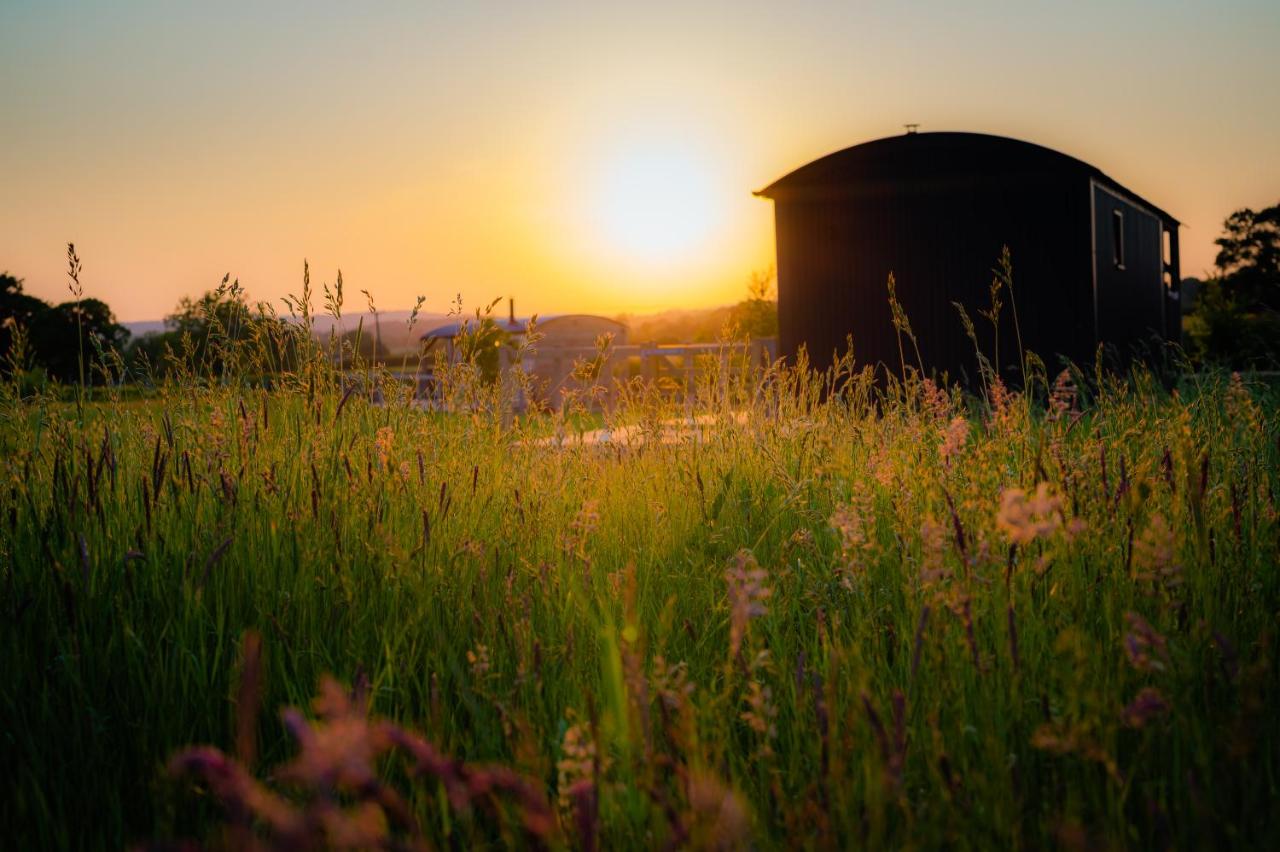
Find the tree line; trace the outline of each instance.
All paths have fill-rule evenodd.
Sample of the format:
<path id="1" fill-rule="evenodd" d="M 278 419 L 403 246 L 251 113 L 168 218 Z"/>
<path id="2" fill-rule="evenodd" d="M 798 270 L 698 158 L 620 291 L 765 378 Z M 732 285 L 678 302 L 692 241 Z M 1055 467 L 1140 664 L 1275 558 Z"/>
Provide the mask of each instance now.
<path id="1" fill-rule="evenodd" d="M 18 378 L 26 389 L 39 390 L 51 385 L 148 382 L 183 373 L 218 376 L 236 361 L 252 360 L 252 364 L 236 363 L 242 376 L 247 365 L 250 373 L 264 376 L 297 368 L 299 327 L 278 316 L 266 304 L 250 305 L 242 288 L 227 275 L 220 285 L 197 298 L 182 297 L 171 314 L 164 317 L 164 331 L 132 337 L 103 300 L 83 297 L 79 279 L 80 264 L 73 245 L 68 246 L 69 291 L 76 298 L 54 305 L 26 292 L 23 280 L 6 271 L 0 275 L 0 373 Z"/>
<path id="2" fill-rule="evenodd" d="M 130 332 L 117 322 L 109 306 L 97 298 L 79 298 L 54 305 L 25 292 L 22 280 L 6 272 L 0 275 L 0 361 L 9 373 L 21 371 L 67 383 L 93 379 L 87 375 L 82 376 L 86 353 L 124 352 Z"/>

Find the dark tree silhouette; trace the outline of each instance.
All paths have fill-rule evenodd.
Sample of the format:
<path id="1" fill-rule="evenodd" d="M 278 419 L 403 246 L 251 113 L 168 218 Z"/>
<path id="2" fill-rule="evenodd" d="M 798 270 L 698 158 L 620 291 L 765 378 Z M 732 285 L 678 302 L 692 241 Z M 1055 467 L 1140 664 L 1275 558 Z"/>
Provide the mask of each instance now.
<path id="1" fill-rule="evenodd" d="M 1219 251 L 1216 260 L 1219 274 L 1202 282 L 1198 286 L 1194 310 L 1186 317 L 1185 327 L 1192 352 L 1202 361 L 1218 363 L 1235 368 L 1273 368 L 1280 364 L 1280 204 L 1257 212 L 1247 208 L 1232 213 L 1224 222 L 1224 235 L 1216 241 Z"/>
<path id="2" fill-rule="evenodd" d="M 7 363 L 14 335 L 18 327 L 29 330 L 35 317 L 50 308 L 45 302 L 24 292 L 23 280 L 6 272 L 0 275 L 0 363 Z"/>
<path id="3" fill-rule="evenodd" d="M 391 355 L 387 346 L 382 343 L 374 329 L 367 327 L 344 332 L 338 339 L 337 345 L 342 346 L 348 361 L 352 355 L 357 355 L 366 362 L 385 363 Z"/>
<path id="4" fill-rule="evenodd" d="M 773 271 L 762 272 L 753 272 L 748 281 L 748 298 L 734 306 L 730 314 L 730 320 L 740 334 L 744 334 L 753 339 L 776 337 L 778 333 L 777 303 L 773 297 Z"/>
<path id="5" fill-rule="evenodd" d="M 24 292 L 22 280 L 4 272 L 0 277 L 0 361 L 7 362 L 14 337 L 19 328 L 25 330 L 28 342 L 25 363 L 19 367 L 35 366 L 44 368 L 50 377 L 69 383 L 79 381 L 81 374 L 81 352 L 84 356 L 84 374 L 87 381 L 94 378 L 90 365 L 95 361 L 99 352 L 122 349 L 130 333 L 115 321 L 114 315 L 105 303 L 96 299 L 83 299 L 52 306 L 40 299 Z"/>
<path id="6" fill-rule="evenodd" d="M 166 374 L 172 365 L 171 358 L 189 359 L 191 367 L 201 363 L 217 370 L 222 365 L 222 351 L 211 351 L 211 344 L 228 341 L 239 342 L 247 339 L 250 313 L 242 291 L 224 281 L 223 285 L 194 299 L 183 295 L 173 312 L 164 318 L 165 332 L 143 335 L 134 341 L 129 351 L 128 361 L 131 367 L 137 367 L 144 359 L 155 373 Z"/>
<path id="7" fill-rule="evenodd" d="M 1220 269 L 1223 286 L 1244 310 L 1280 310 L 1280 204 L 1256 212 L 1248 208 L 1235 211 L 1224 222 L 1224 236 L 1216 240 L 1219 250 L 1215 263 Z"/>
<path id="8" fill-rule="evenodd" d="M 165 332 L 142 335 L 133 342 L 126 360 L 131 370 L 146 370 L 157 376 L 169 374 L 175 365 L 183 364 L 200 372 L 219 374 L 235 360 L 240 370 L 248 367 L 234 351 L 248 349 L 266 357 L 253 368 L 260 373 L 294 369 L 297 364 L 297 331 L 283 320 L 265 313 L 262 305 L 252 309 L 238 283 L 230 283 L 229 275 L 220 286 L 196 298 L 182 297 L 172 313 L 165 317 Z"/>
<path id="9" fill-rule="evenodd" d="M 34 316 L 30 325 L 30 341 L 37 363 L 45 368 L 50 376 L 67 383 L 79 382 L 81 374 L 81 357 L 83 352 L 85 381 L 92 381 L 98 378 L 90 365 L 98 360 L 98 354 L 113 350 L 121 351 L 128 340 L 129 331 L 115 321 L 114 315 L 107 304 L 97 299 L 83 299 L 48 307 Z M 82 347 L 77 335 L 83 335 Z"/>

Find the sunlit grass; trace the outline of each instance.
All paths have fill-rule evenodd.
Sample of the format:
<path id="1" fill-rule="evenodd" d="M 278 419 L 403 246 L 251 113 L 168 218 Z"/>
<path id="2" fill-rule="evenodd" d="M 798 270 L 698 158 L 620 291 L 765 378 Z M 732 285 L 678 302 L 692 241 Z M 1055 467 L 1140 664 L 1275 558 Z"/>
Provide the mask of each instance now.
<path id="1" fill-rule="evenodd" d="M 1171 392 L 1142 371 L 1125 380 L 1078 374 L 1018 395 L 993 381 L 969 397 L 911 377 L 877 388 L 864 373 L 707 374 L 694 408 L 721 420 L 698 441 L 549 447 L 536 439 L 604 424 L 639 424 L 653 435 L 687 408 L 637 385 L 609 415 L 513 415 L 506 385 L 485 385 L 466 364 L 445 373 L 450 413 L 423 413 L 394 385 L 377 407 L 316 356 L 266 390 L 229 369 L 159 381 L 143 403 L 99 389 L 84 407 L 8 394 L 1 409 L 0 557 L 2 824 L 7 842 L 32 847 L 123 844 L 156 837 L 279 838 L 289 824 L 222 808 L 229 793 L 210 780 L 215 752 L 188 753 L 175 777 L 165 767 L 187 745 L 205 743 L 236 756 L 261 780 L 299 753 L 275 710 L 310 707 L 326 673 L 355 688 L 354 705 L 331 685 L 317 711 L 352 741 L 407 755 L 369 762 L 403 797 L 410 823 L 400 824 L 363 787 L 327 801 L 323 765 L 298 761 L 301 782 L 267 781 L 288 802 L 351 806 L 322 836 L 356 828 L 439 845 L 490 842 L 645 848 L 669 843 L 829 847 L 1115 845 L 1260 845 L 1280 829 L 1272 810 L 1280 762 L 1275 651 L 1278 441 L 1275 390 L 1220 374 L 1187 377 Z M 462 796 L 455 785 L 495 784 L 494 766 L 508 767 L 512 787 Z M 426 772 L 421 742 L 467 766 Z"/>

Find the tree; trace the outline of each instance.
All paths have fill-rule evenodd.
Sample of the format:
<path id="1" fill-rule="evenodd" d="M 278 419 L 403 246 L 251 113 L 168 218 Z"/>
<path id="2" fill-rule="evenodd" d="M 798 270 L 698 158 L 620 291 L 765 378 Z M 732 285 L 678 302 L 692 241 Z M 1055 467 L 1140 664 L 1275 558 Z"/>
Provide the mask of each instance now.
<path id="1" fill-rule="evenodd" d="M 196 299 L 184 296 L 179 301 L 173 313 L 165 316 L 164 321 L 167 330 L 180 334 L 187 333 L 197 338 L 206 337 L 211 333 L 222 333 L 233 339 L 239 339 L 244 335 L 250 312 L 243 289 L 237 283 L 229 283 L 225 277 L 222 285 L 205 293 Z"/>
<path id="2" fill-rule="evenodd" d="M 337 345 L 341 347 L 344 354 L 345 360 L 349 361 L 354 354 L 367 363 L 385 363 L 390 356 L 389 348 L 382 343 L 374 328 L 359 328 L 344 332 L 337 340 Z"/>
<path id="3" fill-rule="evenodd" d="M 33 316 L 41 310 L 47 309 L 48 305 L 40 299 L 24 292 L 24 281 L 7 272 L 0 274 L 0 320 L 12 318 L 28 326 Z"/>
<path id="4" fill-rule="evenodd" d="M 1194 310 L 1185 317 L 1184 323 L 1191 350 L 1199 360 L 1221 364 L 1235 369 L 1273 367 L 1280 362 L 1280 204 L 1258 212 L 1245 208 L 1232 213 L 1224 222 L 1224 235 L 1216 241 L 1219 251 L 1216 260 L 1219 274 L 1199 284 Z"/>
<path id="5" fill-rule="evenodd" d="M 772 297 L 773 283 L 773 274 L 771 270 L 767 272 L 753 272 L 748 281 L 748 298 L 734 306 L 730 315 L 730 321 L 737 329 L 739 333 L 754 339 L 777 337 L 778 331 L 777 303 Z"/>
<path id="6" fill-rule="evenodd" d="M 129 331 L 118 324 L 108 305 L 100 300 L 91 298 L 68 302 L 47 308 L 33 316 L 30 327 L 30 343 L 38 363 L 45 367 L 50 376 L 66 383 L 78 382 L 83 374 L 85 381 L 92 382 L 95 377 L 91 365 L 99 360 L 100 355 L 112 351 L 122 351 L 129 337 Z"/>
<path id="7" fill-rule="evenodd" d="M 18 328 L 29 329 L 36 316 L 49 309 L 47 303 L 23 291 L 23 280 L 6 272 L 0 275 L 0 363 L 7 363 L 14 336 Z"/>
<path id="8" fill-rule="evenodd" d="M 129 351 L 127 362 L 132 369 L 160 376 L 168 375 L 177 364 L 203 375 L 227 377 L 227 373 L 260 375 L 296 369 L 298 362 L 298 329 L 268 311 L 264 304 L 250 309 L 243 289 L 227 275 L 220 285 L 196 298 L 182 297 L 172 313 L 164 317 L 166 331 L 145 335 L 135 340 Z"/>
<path id="9" fill-rule="evenodd" d="M 1219 250 L 1215 263 L 1219 270 L 1223 286 L 1244 311 L 1280 310 L 1280 204 L 1256 212 L 1248 208 L 1235 211 L 1224 222 L 1224 235 L 1216 240 Z"/>
<path id="10" fill-rule="evenodd" d="M 228 343 L 233 344 L 247 338 L 249 310 L 242 289 L 224 279 L 221 285 L 195 299 L 185 296 L 180 299 L 173 312 L 164 317 L 165 331 L 146 335 L 136 340 L 130 350 L 128 361 L 132 367 L 139 368 L 144 359 L 158 374 L 168 374 L 173 357 L 188 362 L 189 367 L 203 366 L 218 371 L 223 365 L 222 351 Z"/>
<path id="11" fill-rule="evenodd" d="M 496 299 L 483 314 L 478 308 L 474 320 L 469 319 L 463 323 L 453 341 L 454 347 L 460 361 L 475 366 L 483 382 L 493 384 L 499 376 L 501 361 L 501 348 L 505 345 L 510 345 L 511 335 L 497 324 L 492 315 L 492 309 L 497 303 Z"/>
<path id="12" fill-rule="evenodd" d="M 50 377 L 68 383 L 80 381 L 82 370 L 86 381 L 93 381 L 95 376 L 91 366 L 101 353 L 122 350 L 130 333 L 116 322 L 114 315 L 107 304 L 97 299 L 83 299 L 52 306 L 40 299 L 23 292 L 23 280 L 6 273 L 0 276 L 0 361 L 7 360 L 16 331 L 20 327 L 26 331 L 29 357 L 34 364 L 45 369 Z"/>

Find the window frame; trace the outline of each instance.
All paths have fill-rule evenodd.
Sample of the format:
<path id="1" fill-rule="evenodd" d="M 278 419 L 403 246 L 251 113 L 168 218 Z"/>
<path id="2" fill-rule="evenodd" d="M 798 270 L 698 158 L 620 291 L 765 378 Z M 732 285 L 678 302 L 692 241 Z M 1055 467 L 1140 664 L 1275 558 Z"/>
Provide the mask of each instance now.
<path id="1" fill-rule="evenodd" d="M 1124 210 L 1117 208 L 1112 208 L 1112 233 L 1113 267 L 1118 270 L 1126 269 L 1125 260 L 1125 221 Z"/>

